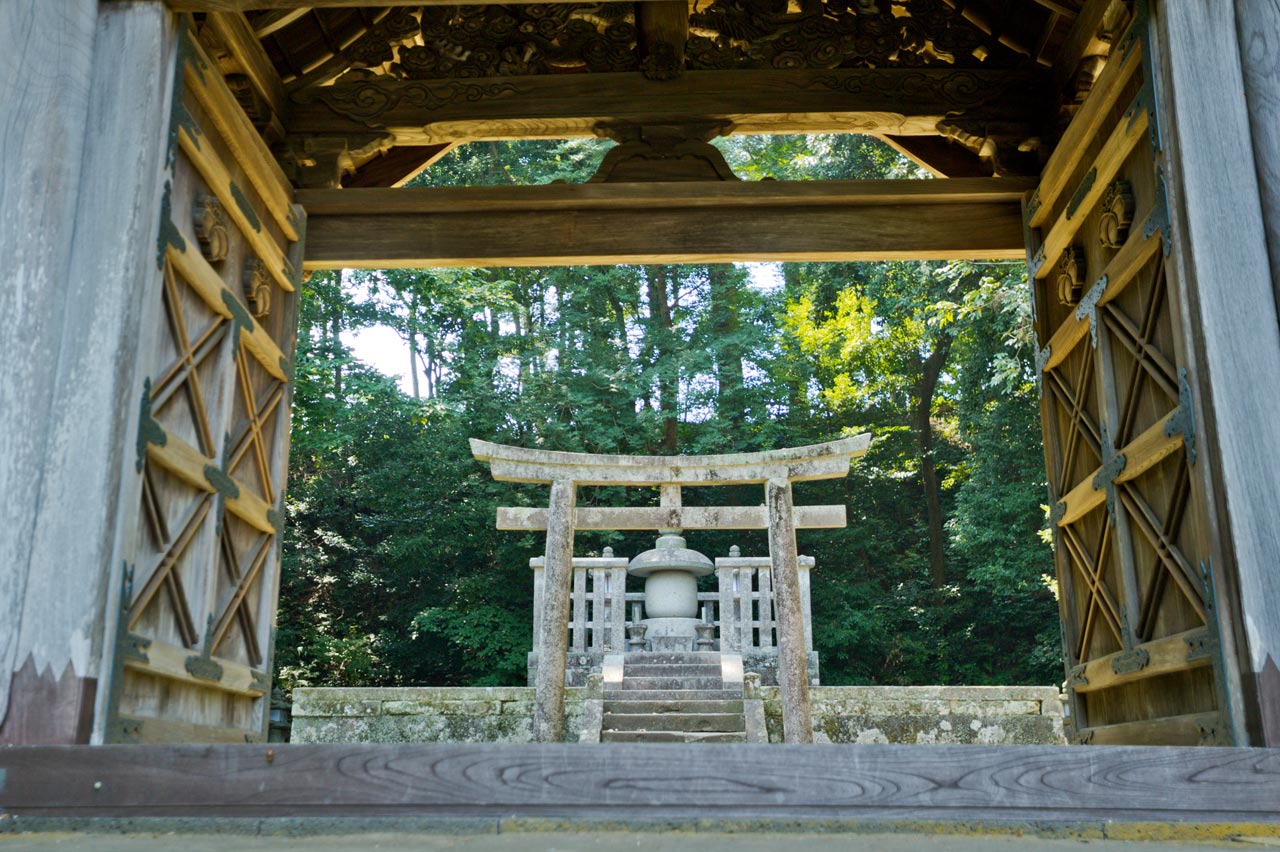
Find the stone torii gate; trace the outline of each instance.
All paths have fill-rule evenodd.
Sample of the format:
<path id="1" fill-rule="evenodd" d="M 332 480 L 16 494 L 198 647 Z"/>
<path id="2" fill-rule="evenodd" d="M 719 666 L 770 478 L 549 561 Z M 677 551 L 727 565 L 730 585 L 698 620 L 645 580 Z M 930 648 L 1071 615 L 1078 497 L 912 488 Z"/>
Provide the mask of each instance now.
<path id="1" fill-rule="evenodd" d="M 796 515 L 792 493 L 792 482 L 846 477 L 853 458 L 864 455 L 870 443 L 869 433 L 827 443 L 754 453 L 672 457 L 605 455 L 526 449 L 471 439 L 474 457 L 490 464 L 493 477 L 500 481 L 544 483 L 551 485 L 548 509 L 499 508 L 499 528 L 546 528 L 544 610 L 537 641 L 538 658 L 534 734 L 539 743 L 562 740 L 574 539 L 577 529 L 767 529 L 775 599 L 785 740 L 790 743 L 813 741 L 800 583 L 797 570 Z M 660 488 L 660 507 L 601 508 L 579 511 L 575 504 L 579 485 L 643 486 Z M 764 485 L 764 507 L 683 507 L 681 497 L 682 486 L 718 486 L 745 484 Z M 844 506 L 807 507 L 806 526 L 845 527 Z"/>

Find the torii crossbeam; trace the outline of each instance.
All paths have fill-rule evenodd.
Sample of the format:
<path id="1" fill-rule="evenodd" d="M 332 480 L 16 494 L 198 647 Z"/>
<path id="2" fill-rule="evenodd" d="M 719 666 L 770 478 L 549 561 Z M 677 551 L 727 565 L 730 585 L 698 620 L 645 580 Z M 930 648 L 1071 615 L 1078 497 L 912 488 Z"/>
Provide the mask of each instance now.
<path id="1" fill-rule="evenodd" d="M 868 433 L 832 442 L 756 453 L 691 456 L 634 456 L 573 453 L 520 448 L 471 439 L 471 448 L 476 459 L 488 463 L 496 480 L 551 484 L 548 509 L 499 508 L 498 527 L 506 529 L 546 529 L 544 610 L 538 642 L 534 734 L 538 742 L 555 742 L 563 738 L 567 636 L 571 594 L 574 537 L 576 529 L 722 529 L 767 528 L 779 637 L 779 681 L 782 691 L 786 742 L 812 742 L 812 727 L 795 531 L 797 527 L 844 527 L 844 506 L 793 507 L 792 482 L 847 476 L 852 459 L 864 455 L 871 441 Z M 657 487 L 661 489 L 661 507 L 576 510 L 576 494 L 578 485 L 623 485 Z M 681 486 L 763 484 L 765 492 L 764 507 L 682 507 Z"/>

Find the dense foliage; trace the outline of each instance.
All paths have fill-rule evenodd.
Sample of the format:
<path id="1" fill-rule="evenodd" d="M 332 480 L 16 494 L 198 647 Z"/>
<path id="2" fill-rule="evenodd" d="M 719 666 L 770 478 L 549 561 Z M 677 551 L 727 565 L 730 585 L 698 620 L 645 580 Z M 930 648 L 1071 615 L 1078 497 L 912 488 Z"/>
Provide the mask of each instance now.
<path id="1" fill-rule="evenodd" d="M 1051 683 L 1061 678 L 1050 554 L 1043 537 L 1043 476 L 1024 271 L 1017 264 L 792 264 L 778 267 L 693 266 L 387 271 L 315 276 L 303 292 L 277 665 L 283 684 L 521 684 L 532 634 L 529 558 L 542 550 L 540 536 L 495 531 L 494 512 L 498 505 L 545 505 L 545 488 L 495 483 L 469 453 L 468 437 L 556 449 L 630 453 L 733 452 L 806 444 L 870 430 L 876 442 L 847 479 L 797 485 L 797 502 L 848 504 L 848 529 L 801 532 L 800 549 L 819 560 L 813 577 L 814 631 L 826 683 Z M 743 178 L 817 179 L 919 176 L 911 164 L 870 138 L 834 136 L 722 139 L 726 157 Z M 477 144 L 457 150 L 422 176 L 436 185 L 583 181 L 603 157 L 604 142 L 576 141 Z M 412 394 L 353 358 L 343 333 L 376 322 L 397 330 L 414 365 Z M 689 533 L 691 546 L 716 556 L 736 542 L 747 553 L 767 553 L 763 533 Z M 578 552 L 635 553 L 652 545 L 648 535 L 579 534 Z M 653 504 L 657 493 L 640 489 L 583 489 L 581 504 Z M 686 491 L 686 502 L 760 502 L 756 489 Z"/>

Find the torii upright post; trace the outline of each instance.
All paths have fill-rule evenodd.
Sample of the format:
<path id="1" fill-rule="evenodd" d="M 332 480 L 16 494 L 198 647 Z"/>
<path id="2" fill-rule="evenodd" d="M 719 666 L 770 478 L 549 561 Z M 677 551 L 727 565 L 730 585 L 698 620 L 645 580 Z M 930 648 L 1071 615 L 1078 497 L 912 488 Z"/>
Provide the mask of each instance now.
<path id="1" fill-rule="evenodd" d="M 791 482 L 783 478 L 770 478 L 765 485 L 769 547 L 778 638 L 778 673 L 783 705 L 784 739 L 786 743 L 809 743 L 813 740 L 803 606 L 798 569 L 798 550 L 796 542 Z"/>
<path id="2" fill-rule="evenodd" d="M 575 531 L 576 484 L 570 480 L 557 480 L 552 483 L 548 509 L 545 553 L 543 614 L 538 639 L 538 664 L 535 681 L 535 703 L 533 733 L 536 742 L 557 742 L 563 740 L 565 697 L 567 634 L 573 576 L 573 555 Z"/>

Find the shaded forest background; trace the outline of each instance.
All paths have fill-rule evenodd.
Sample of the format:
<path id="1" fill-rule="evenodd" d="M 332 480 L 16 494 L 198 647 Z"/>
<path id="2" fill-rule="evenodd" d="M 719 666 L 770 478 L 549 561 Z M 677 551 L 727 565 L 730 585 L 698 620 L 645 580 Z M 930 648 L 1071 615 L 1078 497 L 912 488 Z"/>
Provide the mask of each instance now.
<path id="1" fill-rule="evenodd" d="M 848 529 L 800 532 L 800 551 L 818 559 L 812 579 L 814 633 L 825 683 L 944 684 L 1056 683 L 1063 677 L 1050 549 L 1043 534 L 1045 489 L 1024 266 L 1014 263 L 784 264 L 771 276 L 732 265 L 387 271 L 315 275 L 303 289 L 294 402 L 291 469 L 276 666 L 281 685 L 523 685 L 531 635 L 531 556 L 542 553 L 542 536 L 494 530 L 498 505 L 546 505 L 546 488 L 498 483 L 469 455 L 468 437 L 561 450 L 647 454 L 739 452 L 808 444 L 869 430 L 876 440 L 846 479 L 797 485 L 797 503 L 846 503 Z M 717 142 L 743 180 L 923 177 L 912 164 L 875 140 L 859 136 L 739 137 Z M 596 139 L 553 142 L 483 143 L 457 149 L 418 178 L 421 185 L 527 184 L 588 179 L 609 145 Z M 397 330 L 413 363 L 413 393 L 354 358 L 343 334 L 374 323 Z M 715 557 L 738 544 L 745 556 L 767 554 L 764 532 L 689 533 L 690 546 Z M 628 557 L 652 546 L 651 534 L 578 534 L 577 555 L 594 555 L 607 545 Z M 656 505 L 656 489 L 581 489 L 580 505 Z M 686 504 L 760 503 L 759 489 L 687 489 Z"/>

